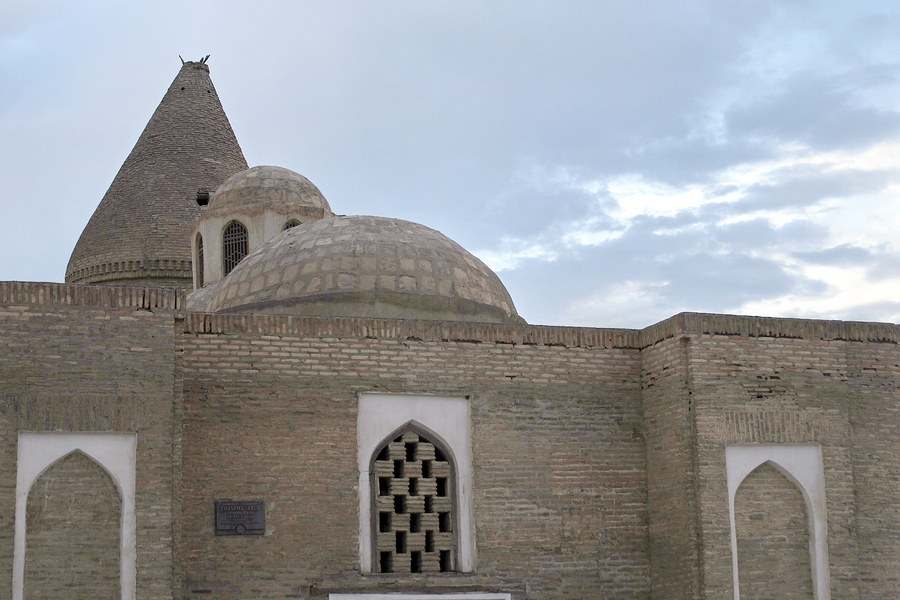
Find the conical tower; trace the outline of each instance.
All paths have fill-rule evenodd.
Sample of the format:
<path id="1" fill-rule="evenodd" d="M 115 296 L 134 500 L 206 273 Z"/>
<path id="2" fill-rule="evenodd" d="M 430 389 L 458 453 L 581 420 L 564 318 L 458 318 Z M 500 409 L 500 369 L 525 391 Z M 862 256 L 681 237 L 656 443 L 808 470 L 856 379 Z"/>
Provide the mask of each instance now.
<path id="1" fill-rule="evenodd" d="M 192 288 L 190 232 L 201 210 L 197 202 L 198 190 L 212 191 L 231 175 L 247 168 L 247 164 L 214 88 L 205 59 L 198 62 L 185 62 L 82 233 L 70 258 L 66 273 L 66 283 L 81 283 L 168 286 L 182 288 Z"/>

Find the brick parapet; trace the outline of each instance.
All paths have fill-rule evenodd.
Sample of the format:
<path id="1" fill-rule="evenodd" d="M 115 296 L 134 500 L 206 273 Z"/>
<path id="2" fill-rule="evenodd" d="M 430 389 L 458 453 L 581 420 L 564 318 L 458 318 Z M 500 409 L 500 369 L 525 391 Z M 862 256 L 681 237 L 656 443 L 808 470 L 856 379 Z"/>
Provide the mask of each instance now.
<path id="1" fill-rule="evenodd" d="M 397 339 L 418 339 L 426 341 L 469 341 L 475 343 L 500 343 L 592 348 L 644 349 L 670 338 L 685 335 L 713 335 L 887 343 L 900 345 L 900 324 L 726 315 L 684 312 L 642 329 L 567 327 L 535 325 L 509 325 L 418 320 L 272 315 L 191 313 L 185 315 L 185 332 L 201 334 L 239 333 L 306 334 Z M 52 305 L 185 310 L 185 290 L 150 286 L 125 286 L 6 281 L 0 283 L 0 304 Z"/>
<path id="2" fill-rule="evenodd" d="M 330 317 L 309 317 L 278 315 L 263 315 L 187 313 L 184 320 L 185 332 L 191 334 L 242 334 L 307 335 L 388 339 L 508 344 L 623 349 L 637 349 L 640 331 L 621 329 L 602 329 L 527 325 L 523 326 L 460 322 Z"/>
<path id="3" fill-rule="evenodd" d="M 184 291 L 168 288 L 90 285 L 35 282 L 0 281 L 0 304 L 10 305 L 75 306 L 110 308 L 160 309 L 178 311 L 184 307 Z"/>
<path id="4" fill-rule="evenodd" d="M 666 339 L 687 334 L 738 336 L 754 338 L 762 337 L 890 343 L 900 343 L 900 325 L 887 323 L 764 317 L 683 312 L 641 330 L 640 347 L 646 348 Z"/>

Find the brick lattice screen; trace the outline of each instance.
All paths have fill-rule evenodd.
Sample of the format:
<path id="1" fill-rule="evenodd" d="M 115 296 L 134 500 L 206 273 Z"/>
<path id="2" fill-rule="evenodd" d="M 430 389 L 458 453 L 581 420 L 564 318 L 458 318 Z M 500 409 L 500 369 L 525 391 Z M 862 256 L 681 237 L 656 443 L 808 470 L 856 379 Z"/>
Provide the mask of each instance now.
<path id="1" fill-rule="evenodd" d="M 388 442 L 377 452 L 374 464 L 374 520 L 376 547 L 374 568 L 377 572 L 388 573 L 450 572 L 456 570 L 455 545 L 453 535 L 454 512 L 452 467 L 447 454 L 429 440 L 415 432 L 408 431 Z"/>

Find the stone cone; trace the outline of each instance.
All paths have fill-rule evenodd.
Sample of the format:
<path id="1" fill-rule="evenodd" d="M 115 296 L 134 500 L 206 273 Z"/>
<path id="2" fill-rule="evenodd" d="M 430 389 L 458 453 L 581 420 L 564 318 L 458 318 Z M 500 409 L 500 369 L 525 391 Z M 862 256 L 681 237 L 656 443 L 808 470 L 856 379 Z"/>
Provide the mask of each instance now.
<path id="1" fill-rule="evenodd" d="M 199 189 L 213 191 L 228 177 L 248 167 L 210 78 L 208 66 L 203 62 L 187 62 L 182 67 L 85 228 L 70 258 L 66 273 L 66 283 L 84 283 L 167 286 L 188 289 L 192 287 L 190 231 L 201 211 L 196 199 Z"/>

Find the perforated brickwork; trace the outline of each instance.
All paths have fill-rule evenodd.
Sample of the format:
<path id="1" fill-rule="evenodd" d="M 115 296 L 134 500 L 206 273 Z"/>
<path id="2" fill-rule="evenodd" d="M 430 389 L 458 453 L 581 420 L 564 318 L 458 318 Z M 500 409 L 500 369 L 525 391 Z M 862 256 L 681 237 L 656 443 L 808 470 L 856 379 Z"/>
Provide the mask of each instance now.
<path id="1" fill-rule="evenodd" d="M 444 451 L 416 432 L 409 431 L 393 439 L 378 451 L 373 467 L 374 524 L 376 549 L 374 571 L 385 573 L 449 572 L 455 570 L 453 519 L 452 465 Z"/>

